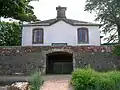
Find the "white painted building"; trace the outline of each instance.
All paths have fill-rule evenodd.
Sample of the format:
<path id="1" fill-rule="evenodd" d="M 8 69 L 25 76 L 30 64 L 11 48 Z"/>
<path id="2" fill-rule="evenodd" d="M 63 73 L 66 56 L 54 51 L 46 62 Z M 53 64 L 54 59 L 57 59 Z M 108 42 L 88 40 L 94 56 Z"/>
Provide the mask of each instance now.
<path id="1" fill-rule="evenodd" d="M 23 25 L 22 34 L 22 46 L 44 46 L 67 45 L 75 46 L 82 45 L 92 45 L 99 46 L 100 44 L 100 29 L 99 31 L 100 24 L 96 24 L 88 22 L 81 21 L 69 19 L 65 16 L 66 7 L 60 7 L 60 6 L 56 8 L 57 12 L 57 18 L 48 20 L 42 21 L 26 24 Z"/>

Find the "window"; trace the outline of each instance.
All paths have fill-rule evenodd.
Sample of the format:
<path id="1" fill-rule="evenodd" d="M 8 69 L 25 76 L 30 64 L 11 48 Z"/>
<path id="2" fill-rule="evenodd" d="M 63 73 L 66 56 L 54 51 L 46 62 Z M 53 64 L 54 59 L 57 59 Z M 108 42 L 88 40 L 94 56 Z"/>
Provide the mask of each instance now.
<path id="1" fill-rule="evenodd" d="M 88 39 L 88 28 L 78 28 L 78 43 L 81 44 L 88 43 L 89 42 Z"/>
<path id="2" fill-rule="evenodd" d="M 33 29 L 33 44 L 43 44 L 43 29 L 41 28 L 35 28 L 37 29 Z"/>

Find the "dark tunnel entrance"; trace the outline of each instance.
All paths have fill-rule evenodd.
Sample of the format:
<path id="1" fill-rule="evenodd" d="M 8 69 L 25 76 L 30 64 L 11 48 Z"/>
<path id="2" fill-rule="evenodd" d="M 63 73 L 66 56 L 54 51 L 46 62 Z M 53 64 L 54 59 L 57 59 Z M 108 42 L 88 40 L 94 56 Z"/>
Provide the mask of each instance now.
<path id="1" fill-rule="evenodd" d="M 71 73 L 73 70 L 73 55 L 69 53 L 63 52 L 52 52 L 54 53 L 47 54 L 47 58 L 46 62 L 47 66 L 46 71 L 47 74 L 71 74 Z"/>

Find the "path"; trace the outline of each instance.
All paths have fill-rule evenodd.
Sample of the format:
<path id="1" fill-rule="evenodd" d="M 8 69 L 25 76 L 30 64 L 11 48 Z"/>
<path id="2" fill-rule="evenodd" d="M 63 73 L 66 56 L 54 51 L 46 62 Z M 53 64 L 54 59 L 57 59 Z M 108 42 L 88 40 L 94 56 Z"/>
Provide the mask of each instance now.
<path id="1" fill-rule="evenodd" d="M 70 84 L 68 83 L 70 83 L 71 75 L 44 75 L 46 76 L 42 76 L 43 80 L 44 80 L 44 84 L 42 86 L 40 90 L 73 90 Z M 31 76 L 0 76 L 0 82 L 3 81 L 1 82 L 15 81 L 25 81 L 31 78 L 29 77 Z"/>
<path id="2" fill-rule="evenodd" d="M 59 76 L 55 77 L 57 76 L 52 76 L 52 80 L 50 77 L 48 81 L 47 79 L 42 86 L 40 90 L 73 90 L 70 84 L 70 77 L 68 76 L 69 77 L 65 76 Z M 53 79 L 53 77 L 54 77 L 54 78 Z"/>

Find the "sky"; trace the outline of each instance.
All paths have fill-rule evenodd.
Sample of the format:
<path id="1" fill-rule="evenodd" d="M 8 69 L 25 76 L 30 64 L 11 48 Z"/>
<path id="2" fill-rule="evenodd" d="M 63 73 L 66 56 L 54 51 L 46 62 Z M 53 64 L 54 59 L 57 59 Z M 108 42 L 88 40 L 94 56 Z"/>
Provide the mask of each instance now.
<path id="1" fill-rule="evenodd" d="M 31 4 L 34 8 L 34 12 L 38 19 L 42 20 L 46 20 L 54 18 L 56 18 L 57 13 L 56 11 L 56 7 L 60 6 L 63 7 L 67 7 L 67 9 L 66 14 L 67 18 L 78 20 L 92 22 L 94 22 L 95 16 L 96 15 L 92 13 L 92 14 L 86 11 L 84 11 L 85 4 L 86 0 L 40 0 L 38 1 L 36 0 L 30 3 L 30 6 Z"/>

